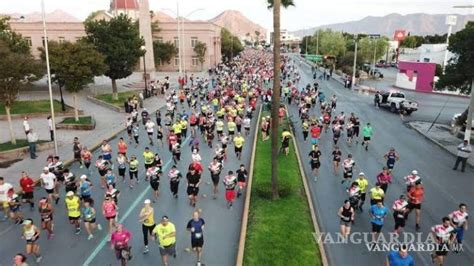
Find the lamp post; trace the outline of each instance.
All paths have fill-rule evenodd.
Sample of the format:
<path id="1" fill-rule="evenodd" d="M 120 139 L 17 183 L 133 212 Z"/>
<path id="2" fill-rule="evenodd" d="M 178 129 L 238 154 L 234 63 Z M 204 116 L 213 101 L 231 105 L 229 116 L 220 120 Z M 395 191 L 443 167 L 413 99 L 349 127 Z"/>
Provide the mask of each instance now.
<path id="1" fill-rule="evenodd" d="M 55 154 L 58 155 L 58 149 L 56 133 L 55 118 L 54 108 L 53 101 L 52 92 L 51 75 L 49 59 L 48 40 L 47 35 L 46 22 L 45 11 L 45 7 L 44 0 L 41 1 L 42 11 L 43 32 L 44 38 L 45 52 L 47 71 L 48 86 L 49 92 L 50 104 L 51 112 L 52 124 L 54 143 Z"/>
<path id="2" fill-rule="evenodd" d="M 446 41 L 446 47 L 443 64 L 443 74 L 445 73 L 445 69 L 447 64 L 448 58 L 448 50 L 447 48 L 449 44 L 449 39 L 452 32 L 452 28 L 457 22 L 457 17 L 453 15 L 450 15 L 446 17 L 446 25 L 448 25 L 448 29 Z"/>
<path id="3" fill-rule="evenodd" d="M 474 87 L 474 73 L 472 73 L 471 80 L 471 87 L 470 104 L 468 110 L 467 123 L 465 133 L 464 140 L 467 140 L 470 144 L 470 140 L 472 132 L 472 121 L 473 117 L 474 101 L 474 91 L 473 93 Z M 464 6 L 453 6 L 453 8 L 464 9 L 470 9 L 471 13 L 474 13 L 474 5 L 468 5 Z"/>
<path id="4" fill-rule="evenodd" d="M 140 49 L 144 52 L 143 54 L 143 58 L 144 74 L 144 84 L 145 82 L 144 89 L 144 94 L 145 98 L 147 98 L 149 97 L 147 87 L 148 89 L 147 82 L 147 78 L 146 63 L 145 56 L 146 52 L 146 48 L 145 46 L 141 46 Z"/>

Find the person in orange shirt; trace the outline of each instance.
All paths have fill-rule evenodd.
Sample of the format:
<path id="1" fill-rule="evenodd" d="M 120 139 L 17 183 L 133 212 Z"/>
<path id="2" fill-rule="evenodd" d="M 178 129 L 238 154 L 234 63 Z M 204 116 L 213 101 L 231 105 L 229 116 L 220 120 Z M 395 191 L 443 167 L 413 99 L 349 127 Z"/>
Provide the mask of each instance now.
<path id="1" fill-rule="evenodd" d="M 122 137 L 119 140 L 118 145 L 117 143 L 119 153 L 123 154 L 125 157 L 127 152 L 127 148 L 128 148 L 126 143 Z"/>
<path id="2" fill-rule="evenodd" d="M 284 116 L 285 118 L 285 107 L 282 105 L 281 105 L 278 111 L 279 121 L 279 123 L 282 123 L 283 121 Z"/>
<path id="3" fill-rule="evenodd" d="M 408 193 L 409 204 L 408 205 L 408 211 L 406 215 L 406 218 L 408 218 L 408 214 L 414 209 L 415 209 L 416 221 L 416 230 L 418 231 L 420 230 L 421 212 L 421 204 L 424 199 L 424 189 L 421 182 L 417 181 L 415 184 L 415 186 L 411 187 L 410 191 Z"/>

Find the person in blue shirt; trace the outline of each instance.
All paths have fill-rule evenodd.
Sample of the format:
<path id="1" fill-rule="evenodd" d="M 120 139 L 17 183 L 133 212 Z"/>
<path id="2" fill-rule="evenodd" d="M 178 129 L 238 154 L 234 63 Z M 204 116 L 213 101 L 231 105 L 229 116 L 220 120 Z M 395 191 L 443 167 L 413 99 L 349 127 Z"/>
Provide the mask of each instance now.
<path id="1" fill-rule="evenodd" d="M 415 266 L 413 257 L 407 253 L 407 247 L 404 243 L 399 247 L 398 251 L 391 251 L 386 258 L 386 261 L 385 266 Z"/>
<path id="2" fill-rule="evenodd" d="M 377 203 L 371 206 L 369 213 L 370 219 L 372 226 L 372 241 L 375 243 L 377 240 L 379 233 L 380 233 L 384 223 L 384 220 L 388 213 L 388 209 L 384 206 L 382 201 L 377 201 Z"/>
<path id="3" fill-rule="evenodd" d="M 204 243 L 203 230 L 205 225 L 205 221 L 200 217 L 200 212 L 198 211 L 194 211 L 193 214 L 193 218 L 188 222 L 187 226 L 187 230 L 191 232 L 191 245 L 194 252 L 195 250 L 197 257 L 197 265 L 200 265 L 201 261 L 202 252 L 202 248 Z"/>
<path id="4" fill-rule="evenodd" d="M 91 194 L 92 184 L 88 179 L 86 175 L 82 175 L 80 178 L 80 183 L 79 187 L 80 193 L 80 198 L 83 200 L 90 198 L 91 198 Z"/>

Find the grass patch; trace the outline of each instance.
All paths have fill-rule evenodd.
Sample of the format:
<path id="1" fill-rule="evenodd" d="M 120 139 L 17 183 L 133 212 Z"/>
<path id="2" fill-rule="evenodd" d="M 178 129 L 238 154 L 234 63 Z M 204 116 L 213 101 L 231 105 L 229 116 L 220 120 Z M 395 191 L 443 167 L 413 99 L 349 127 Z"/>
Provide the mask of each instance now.
<path id="1" fill-rule="evenodd" d="M 292 144 L 290 146 L 290 152 L 288 156 L 280 155 L 278 161 L 280 199 L 276 201 L 270 201 L 271 193 L 271 145 L 270 140 L 263 142 L 259 133 L 256 151 L 249 219 L 245 249 L 244 265 L 322 265 L 318 246 L 312 234 L 314 230 L 300 173 L 297 158 Z M 287 121 L 279 128 L 288 127 Z M 262 112 L 262 116 L 267 114 Z"/>
<path id="2" fill-rule="evenodd" d="M 112 98 L 112 94 L 102 94 L 94 97 L 105 102 L 121 108 L 124 107 L 124 102 L 128 100 L 128 98 L 135 96 L 138 96 L 139 92 L 140 91 L 125 91 L 127 92 L 122 92 L 118 93 L 118 100 L 113 100 Z"/>
<path id="3" fill-rule="evenodd" d="M 7 151 L 28 146 L 28 143 L 26 139 L 18 139 L 17 138 L 16 143 L 14 146 L 11 142 L 8 142 L 0 143 L 0 152 Z M 39 144 L 49 142 L 49 141 L 44 140 L 40 140 L 36 143 Z"/>
<path id="4" fill-rule="evenodd" d="M 74 117 L 67 117 L 60 123 L 65 124 L 70 124 L 85 125 L 89 125 L 93 124 L 93 121 L 91 116 L 87 116 L 83 117 L 79 117 L 79 121 L 76 121 Z"/>
<path id="5" fill-rule="evenodd" d="M 41 113 L 48 113 L 51 111 L 50 106 L 50 100 L 37 100 L 35 101 L 15 101 L 10 111 L 12 115 L 13 114 L 20 114 Z M 62 112 L 61 105 L 60 101 L 54 100 L 53 104 L 55 112 Z M 0 102 L 0 115 L 6 115 L 4 104 Z M 66 112 L 74 109 L 71 107 L 66 105 Z"/>

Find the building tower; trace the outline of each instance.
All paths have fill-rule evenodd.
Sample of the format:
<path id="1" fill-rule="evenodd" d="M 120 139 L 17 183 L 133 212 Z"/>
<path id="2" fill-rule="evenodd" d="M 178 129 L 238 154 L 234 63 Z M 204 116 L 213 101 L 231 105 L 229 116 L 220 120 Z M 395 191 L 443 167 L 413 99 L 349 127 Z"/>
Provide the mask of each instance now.
<path id="1" fill-rule="evenodd" d="M 153 47 L 153 43 L 151 25 L 151 18 L 150 13 L 149 4 L 148 0 L 140 0 L 139 7 L 139 30 L 141 35 L 145 42 L 145 46 L 146 50 L 145 59 L 140 61 L 140 68 L 143 72 L 144 68 L 144 61 L 146 66 L 146 71 L 150 76 L 150 80 L 154 80 L 155 65 Z"/>

